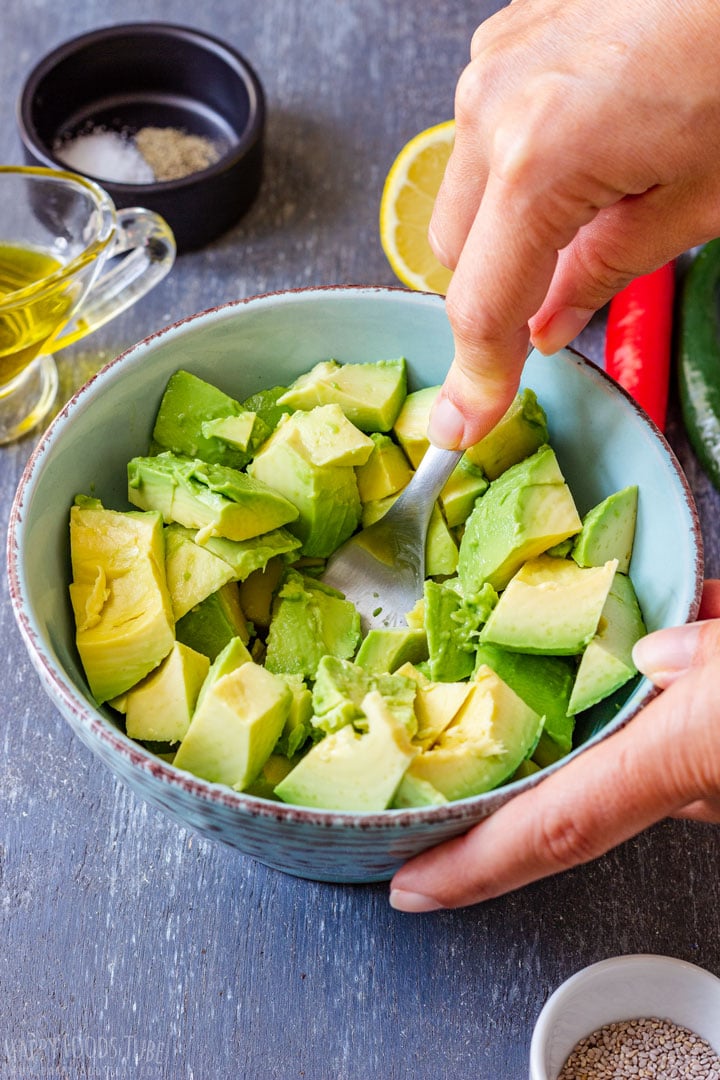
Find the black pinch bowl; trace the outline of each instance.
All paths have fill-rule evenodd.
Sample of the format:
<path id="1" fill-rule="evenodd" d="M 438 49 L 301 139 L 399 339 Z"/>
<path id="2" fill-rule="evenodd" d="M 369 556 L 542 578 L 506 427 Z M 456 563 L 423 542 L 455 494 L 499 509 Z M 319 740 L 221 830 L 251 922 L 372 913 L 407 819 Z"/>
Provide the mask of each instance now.
<path id="1" fill-rule="evenodd" d="M 28 75 L 18 102 L 18 125 L 27 163 L 58 169 L 68 169 L 53 151 L 57 143 L 94 128 L 134 132 L 145 126 L 171 127 L 208 138 L 222 148 L 219 160 L 205 169 L 176 180 L 135 184 L 114 182 L 87 174 L 107 191 L 118 208 L 142 206 L 161 214 L 174 232 L 179 251 L 195 249 L 211 241 L 235 224 L 252 204 L 261 185 L 266 102 L 259 78 L 247 60 L 224 42 L 191 28 L 150 22 L 106 27 L 69 40 L 44 57 Z"/>

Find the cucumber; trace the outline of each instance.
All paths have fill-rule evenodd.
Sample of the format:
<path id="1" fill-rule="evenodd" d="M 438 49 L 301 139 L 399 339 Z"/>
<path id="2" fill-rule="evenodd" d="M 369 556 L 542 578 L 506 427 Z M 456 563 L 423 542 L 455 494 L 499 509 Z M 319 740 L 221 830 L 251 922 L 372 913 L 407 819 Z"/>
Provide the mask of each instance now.
<path id="1" fill-rule="evenodd" d="M 696 257 L 685 279 L 681 298 L 680 313 L 678 369 L 680 399 L 684 423 L 692 446 L 703 468 L 716 488 L 720 491 L 720 313 L 719 302 L 720 282 L 720 239 L 715 239 L 707 244 Z"/>

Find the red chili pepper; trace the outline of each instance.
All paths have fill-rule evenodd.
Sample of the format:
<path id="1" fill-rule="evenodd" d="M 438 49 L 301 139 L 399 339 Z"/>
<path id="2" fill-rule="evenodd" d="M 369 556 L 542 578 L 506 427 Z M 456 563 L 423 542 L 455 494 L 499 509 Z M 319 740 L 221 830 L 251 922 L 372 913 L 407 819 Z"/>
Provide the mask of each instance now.
<path id="1" fill-rule="evenodd" d="M 628 391 L 662 430 L 665 424 L 670 372 L 674 289 L 675 281 L 673 261 L 654 272 L 637 278 L 613 298 L 610 304 L 606 332 L 605 362 L 606 372 Z"/>

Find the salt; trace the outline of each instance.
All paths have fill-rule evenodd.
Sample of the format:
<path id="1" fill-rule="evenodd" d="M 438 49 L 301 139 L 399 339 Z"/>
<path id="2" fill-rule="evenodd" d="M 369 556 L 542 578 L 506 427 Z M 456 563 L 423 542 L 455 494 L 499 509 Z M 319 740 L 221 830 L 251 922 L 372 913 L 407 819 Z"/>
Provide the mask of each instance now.
<path id="1" fill-rule="evenodd" d="M 55 154 L 60 161 L 75 171 L 111 182 L 135 184 L 151 183 L 156 179 L 153 170 L 133 142 L 114 131 L 95 130 L 55 146 Z"/>

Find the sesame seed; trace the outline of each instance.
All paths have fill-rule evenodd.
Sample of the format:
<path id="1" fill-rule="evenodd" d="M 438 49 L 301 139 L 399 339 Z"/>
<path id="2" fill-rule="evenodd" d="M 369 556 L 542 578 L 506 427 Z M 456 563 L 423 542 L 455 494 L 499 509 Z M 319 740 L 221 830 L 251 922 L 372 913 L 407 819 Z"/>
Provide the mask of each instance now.
<path id="1" fill-rule="evenodd" d="M 707 1041 L 688 1029 L 663 1019 L 652 1017 L 615 1022 L 601 1027 L 578 1042 L 567 1059 L 557 1080 L 640 1080 L 645 1077 L 660 1080 L 720 1080 L 720 1058 Z"/>

